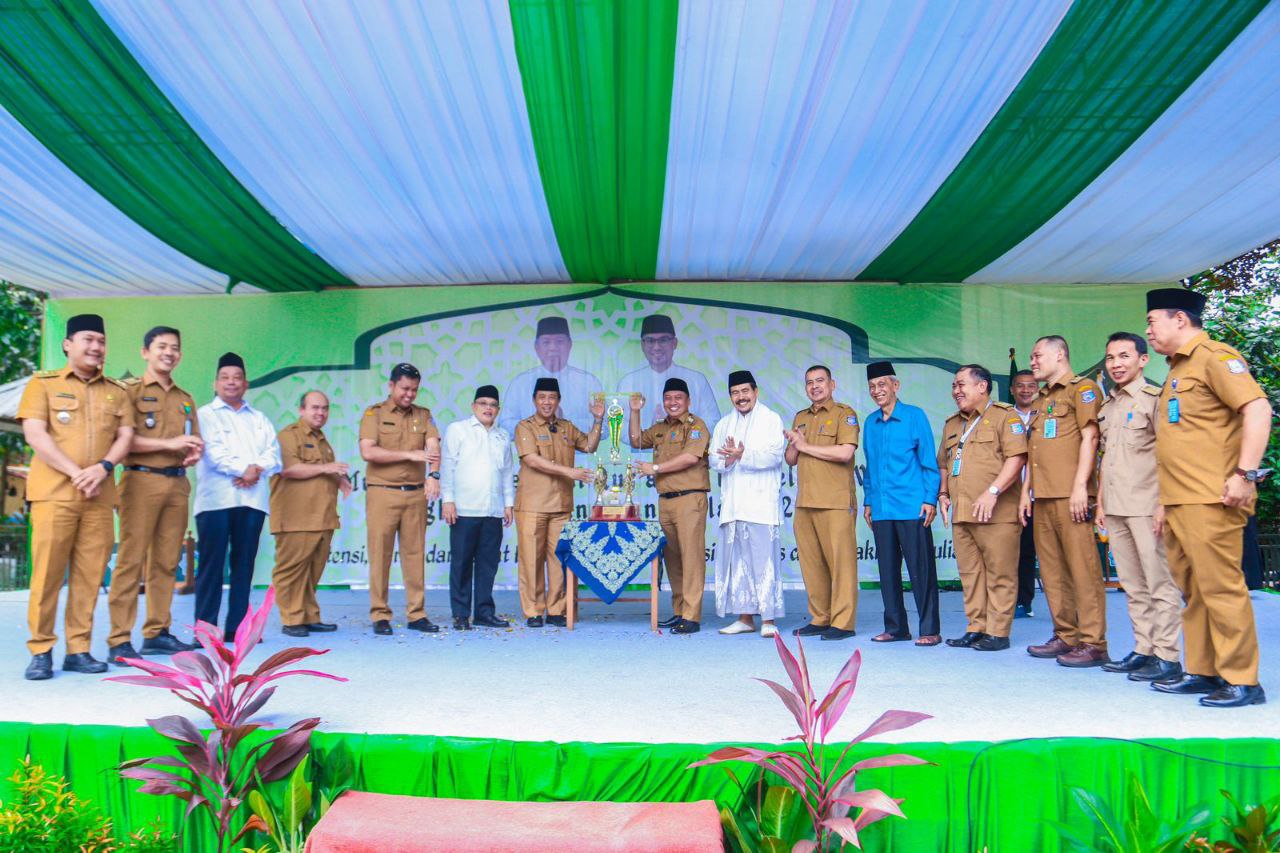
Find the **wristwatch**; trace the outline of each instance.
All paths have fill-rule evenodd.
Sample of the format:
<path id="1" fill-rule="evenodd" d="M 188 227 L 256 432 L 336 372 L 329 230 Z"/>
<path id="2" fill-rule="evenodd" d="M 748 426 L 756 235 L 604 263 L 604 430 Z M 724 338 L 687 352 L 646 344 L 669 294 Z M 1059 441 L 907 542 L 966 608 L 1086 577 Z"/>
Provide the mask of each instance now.
<path id="1" fill-rule="evenodd" d="M 439 480 L 442 477 L 438 471 L 429 472 L 427 476 L 433 479 Z"/>
<path id="2" fill-rule="evenodd" d="M 1247 470 L 1236 467 L 1235 473 L 1240 476 L 1248 482 L 1255 483 L 1265 480 L 1271 472 L 1271 469 L 1253 469 Z"/>
<path id="3" fill-rule="evenodd" d="M 102 465 L 107 473 L 109 474 L 113 473 L 115 464 L 106 459 L 101 459 L 98 464 Z"/>
<path id="4" fill-rule="evenodd" d="M 1000 489 L 994 485 L 989 486 L 987 491 L 991 494 L 998 497 L 1000 494 Z"/>
<path id="5" fill-rule="evenodd" d="M 654 463 L 652 467 L 654 473 L 658 473 L 660 469 L 659 470 L 659 465 L 658 463 Z"/>

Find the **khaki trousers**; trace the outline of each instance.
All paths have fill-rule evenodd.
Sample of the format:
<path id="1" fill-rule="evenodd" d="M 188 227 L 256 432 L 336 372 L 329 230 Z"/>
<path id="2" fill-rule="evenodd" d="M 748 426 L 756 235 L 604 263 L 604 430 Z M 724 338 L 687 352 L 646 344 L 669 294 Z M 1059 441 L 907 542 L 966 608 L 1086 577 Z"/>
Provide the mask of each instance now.
<path id="1" fill-rule="evenodd" d="M 31 539 L 31 577 L 28 616 L 30 635 L 27 645 L 32 656 L 50 651 L 56 643 L 55 623 L 59 593 L 65 579 L 68 587 L 65 614 L 66 651 L 69 655 L 90 651 L 93 616 L 97 593 L 114 545 L 114 515 L 111 503 L 81 500 L 32 502 L 30 513 Z"/>
<path id="2" fill-rule="evenodd" d="M 1089 644 L 1106 650 L 1105 590 L 1091 522 L 1077 523 L 1071 518 L 1069 498 L 1036 498 L 1033 518 L 1035 545 L 1040 565 L 1041 579 L 1054 623 L 1055 634 L 1070 647 Z"/>
<path id="3" fill-rule="evenodd" d="M 1179 638 L 1182 602 L 1181 595 L 1170 573 L 1163 541 L 1154 535 L 1151 516 L 1120 516 L 1106 514 L 1110 549 L 1114 559 L 1119 580 L 1126 594 L 1135 640 L 1134 652 L 1143 655 L 1154 655 L 1166 661 L 1176 662 L 1180 660 Z"/>
<path id="4" fill-rule="evenodd" d="M 275 534 L 275 563 L 271 578 L 276 592 L 276 601 L 283 625 L 290 626 L 307 625 L 321 621 L 316 589 L 327 563 L 333 530 L 319 531 L 294 531 Z"/>
<path id="5" fill-rule="evenodd" d="M 400 561 L 406 593 L 406 619 L 411 622 L 425 617 L 425 541 L 427 508 L 422 489 L 408 491 L 369 485 L 366 492 L 366 522 L 370 571 L 369 582 L 371 621 L 390 620 L 393 615 L 388 603 L 390 568 L 398 536 Z"/>
<path id="6" fill-rule="evenodd" d="M 146 590 L 146 617 L 142 632 L 143 638 L 153 638 L 170 628 L 173 592 L 188 522 L 189 485 L 186 479 L 145 472 L 125 470 L 120 483 L 120 542 L 108 596 L 111 627 L 107 645 L 113 647 L 130 641 L 137 614 L 139 581 L 145 582 Z"/>
<path id="7" fill-rule="evenodd" d="M 808 599 L 808 606 L 812 623 L 850 630 L 855 628 L 858 593 L 856 535 L 854 517 L 849 509 L 829 509 L 797 508 L 794 518 L 793 528 L 801 571 Z"/>
<path id="8" fill-rule="evenodd" d="M 542 616 L 544 612 L 552 617 L 565 615 L 566 601 L 565 571 L 554 551 L 565 523 L 570 519 L 570 512 L 551 513 L 515 510 L 518 554 L 518 583 L 522 609 L 526 617 Z"/>
<path id="9" fill-rule="evenodd" d="M 1018 568 L 1022 527 L 1018 522 L 961 522 L 953 524 L 953 544 L 962 585 L 964 608 L 968 623 L 966 631 L 1006 638 L 1010 636 L 1018 588 Z"/>
<path id="10" fill-rule="evenodd" d="M 707 516 L 707 494 L 700 492 L 673 498 L 659 498 L 659 520 L 666 539 L 663 558 L 671 592 L 673 614 L 689 621 L 700 622 L 705 585 L 706 559 L 705 531 Z"/>
<path id="11" fill-rule="evenodd" d="M 1171 575 L 1182 591 L 1186 602 L 1182 617 L 1187 672 L 1199 675 L 1218 676 L 1235 685 L 1254 685 L 1258 683 L 1259 652 L 1253 609 L 1241 567 L 1244 528 L 1248 515 L 1243 508 L 1212 504 L 1187 504 L 1166 507 L 1165 543 Z"/>

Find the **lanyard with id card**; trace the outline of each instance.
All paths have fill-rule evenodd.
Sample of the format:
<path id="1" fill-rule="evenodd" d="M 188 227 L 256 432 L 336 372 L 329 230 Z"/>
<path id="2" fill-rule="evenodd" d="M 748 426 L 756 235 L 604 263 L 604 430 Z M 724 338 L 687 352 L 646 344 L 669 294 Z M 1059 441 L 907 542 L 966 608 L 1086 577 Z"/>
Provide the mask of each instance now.
<path id="1" fill-rule="evenodd" d="M 990 400 L 982 412 L 978 414 L 970 425 L 961 436 L 952 464 L 950 476 L 955 477 L 959 476 L 961 470 L 963 449 L 969 437 L 978 424 L 982 421 L 985 414 L 991 404 Z"/>
<path id="2" fill-rule="evenodd" d="M 1177 386 L 1178 380 L 1175 378 L 1171 380 L 1171 386 L 1172 394 L 1169 399 L 1167 404 L 1168 410 L 1168 422 L 1172 424 L 1180 423 L 1180 404 L 1177 395 Z"/>

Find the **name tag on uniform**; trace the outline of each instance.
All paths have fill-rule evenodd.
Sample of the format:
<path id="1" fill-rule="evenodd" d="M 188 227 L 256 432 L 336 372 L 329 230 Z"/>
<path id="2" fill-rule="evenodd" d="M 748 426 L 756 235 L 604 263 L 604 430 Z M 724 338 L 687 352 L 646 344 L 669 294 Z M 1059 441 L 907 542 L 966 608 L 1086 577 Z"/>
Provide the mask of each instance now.
<path id="1" fill-rule="evenodd" d="M 1180 406 L 1178 398 L 1172 398 L 1168 400 L 1168 423 L 1178 423 L 1180 420 Z"/>
<path id="2" fill-rule="evenodd" d="M 1044 423 L 1042 433 L 1043 438 L 1048 439 L 1052 439 L 1056 438 L 1057 432 L 1057 418 L 1047 418 Z"/>

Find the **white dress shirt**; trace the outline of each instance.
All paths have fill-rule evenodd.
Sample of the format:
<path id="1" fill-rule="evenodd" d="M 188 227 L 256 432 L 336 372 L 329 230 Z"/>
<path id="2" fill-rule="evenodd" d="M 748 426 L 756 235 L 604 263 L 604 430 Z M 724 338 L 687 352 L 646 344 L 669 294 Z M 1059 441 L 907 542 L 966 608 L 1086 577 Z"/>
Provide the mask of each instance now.
<path id="1" fill-rule="evenodd" d="M 759 401 L 745 417 L 735 409 L 720 419 L 714 430 L 709 452 L 710 465 L 716 472 L 722 472 L 720 524 L 738 521 L 777 526 L 780 522 L 780 497 L 782 468 L 784 461 L 785 439 L 781 417 Z M 730 435 L 745 448 L 742 458 L 727 469 L 718 452 Z"/>
<path id="2" fill-rule="evenodd" d="M 210 510 L 247 507 L 269 513 L 269 478 L 282 469 L 281 456 L 275 428 L 265 415 L 244 401 L 238 411 L 216 396 L 213 401 L 197 409 L 201 435 L 205 445 L 203 453 L 197 464 L 195 514 Z M 256 484 L 248 488 L 239 488 L 232 483 L 234 479 L 243 475 L 248 466 L 256 464 L 263 469 Z"/>
<path id="3" fill-rule="evenodd" d="M 603 391 L 602 382 L 594 375 L 571 365 L 565 365 L 560 372 L 550 372 L 541 365 L 518 374 L 509 384 L 501 399 L 504 403 L 496 423 L 512 436 L 518 422 L 534 413 L 533 390 L 538 378 L 555 378 L 558 382 L 561 396 L 558 416 L 567 419 L 584 432 L 589 430 L 593 420 L 590 410 L 590 394 Z M 620 401 L 625 409 L 626 401 Z"/>
<path id="4" fill-rule="evenodd" d="M 662 420 L 667 417 L 663 402 L 663 389 L 668 378 L 678 378 L 686 381 L 690 394 L 689 410 L 709 424 L 718 421 L 720 413 L 714 393 L 705 375 L 696 370 L 672 362 L 666 371 L 658 372 L 647 364 L 623 376 L 618 385 L 618 392 L 641 392 L 646 398 L 645 422 Z M 626 407 L 627 401 L 619 401 Z"/>
<path id="5" fill-rule="evenodd" d="M 465 517 L 503 517 L 505 508 L 514 506 L 515 495 L 513 446 L 507 431 L 496 425 L 486 429 L 474 415 L 464 420 L 456 421 L 447 427 L 442 443 L 441 474 L 441 498 L 444 503 L 455 503 L 458 514 Z"/>

